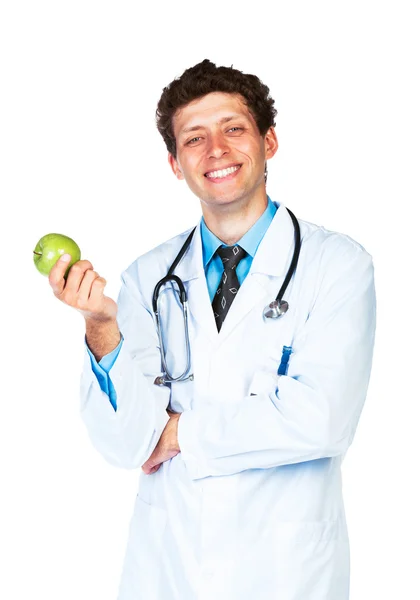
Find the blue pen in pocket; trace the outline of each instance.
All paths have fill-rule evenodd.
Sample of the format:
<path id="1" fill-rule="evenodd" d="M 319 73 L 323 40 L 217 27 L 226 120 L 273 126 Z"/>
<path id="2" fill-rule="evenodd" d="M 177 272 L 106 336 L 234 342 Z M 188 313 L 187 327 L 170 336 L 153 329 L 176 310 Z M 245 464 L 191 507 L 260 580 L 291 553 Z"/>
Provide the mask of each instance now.
<path id="1" fill-rule="evenodd" d="M 283 351 L 281 361 L 278 370 L 278 375 L 286 375 L 287 373 L 288 366 L 290 355 L 292 352 L 292 347 L 290 346 L 283 346 Z"/>

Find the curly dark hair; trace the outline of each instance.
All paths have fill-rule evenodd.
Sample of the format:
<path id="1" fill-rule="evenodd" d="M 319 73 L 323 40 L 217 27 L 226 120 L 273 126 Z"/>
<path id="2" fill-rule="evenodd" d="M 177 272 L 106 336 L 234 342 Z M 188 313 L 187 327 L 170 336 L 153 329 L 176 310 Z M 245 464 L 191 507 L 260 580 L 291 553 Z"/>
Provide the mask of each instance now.
<path id="1" fill-rule="evenodd" d="M 173 129 L 172 119 L 176 111 L 192 101 L 214 92 L 221 92 L 241 95 L 255 120 L 260 133 L 263 137 L 271 126 L 275 127 L 275 118 L 277 111 L 274 107 L 274 101 L 271 97 L 267 86 L 263 84 L 257 76 L 250 74 L 246 74 L 232 67 L 218 66 L 206 59 L 190 68 L 164 88 L 157 106 L 156 115 L 156 124 L 169 152 L 176 158 L 176 141 Z"/>

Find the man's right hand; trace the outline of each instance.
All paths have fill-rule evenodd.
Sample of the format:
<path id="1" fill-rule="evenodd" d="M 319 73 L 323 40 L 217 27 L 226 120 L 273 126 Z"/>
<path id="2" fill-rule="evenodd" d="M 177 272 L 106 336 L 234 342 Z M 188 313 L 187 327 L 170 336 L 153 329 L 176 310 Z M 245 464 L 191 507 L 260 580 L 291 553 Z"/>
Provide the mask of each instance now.
<path id="1" fill-rule="evenodd" d="M 70 261 L 69 255 L 63 255 L 56 263 L 51 270 L 49 276 L 49 282 L 53 290 L 54 295 L 61 301 L 82 313 L 86 320 L 102 322 L 115 321 L 117 314 L 117 305 L 114 300 L 104 295 L 104 289 L 106 285 L 106 280 L 93 270 L 92 264 L 86 260 L 81 260 L 75 263 L 70 269 L 66 280 L 64 276 Z"/>

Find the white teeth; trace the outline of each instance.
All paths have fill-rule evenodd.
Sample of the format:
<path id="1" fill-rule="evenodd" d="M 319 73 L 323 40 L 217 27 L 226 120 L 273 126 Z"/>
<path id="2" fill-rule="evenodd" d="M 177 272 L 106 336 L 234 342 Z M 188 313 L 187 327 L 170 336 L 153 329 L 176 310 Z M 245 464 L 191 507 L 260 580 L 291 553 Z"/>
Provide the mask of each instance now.
<path id="1" fill-rule="evenodd" d="M 216 171 L 207 173 L 206 177 L 213 178 L 220 178 L 225 177 L 230 174 L 236 171 L 240 168 L 240 164 L 236 166 L 230 167 L 226 169 Z"/>

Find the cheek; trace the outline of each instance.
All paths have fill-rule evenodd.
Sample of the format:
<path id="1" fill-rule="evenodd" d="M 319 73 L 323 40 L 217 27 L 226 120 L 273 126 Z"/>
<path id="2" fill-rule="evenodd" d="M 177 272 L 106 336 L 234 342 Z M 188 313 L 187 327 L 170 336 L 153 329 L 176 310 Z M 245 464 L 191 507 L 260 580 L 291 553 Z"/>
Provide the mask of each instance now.
<path id="1" fill-rule="evenodd" d="M 194 179 L 200 178 L 200 175 L 202 168 L 200 168 L 201 160 L 201 154 L 195 151 L 194 155 L 184 156 L 182 160 L 182 171 L 185 179 L 190 181 Z"/>
<path id="2" fill-rule="evenodd" d="M 234 146 L 236 150 L 242 154 L 247 157 L 252 161 L 261 156 L 264 156 L 264 147 L 257 143 L 253 141 L 249 140 L 239 140 L 239 138 Z"/>

